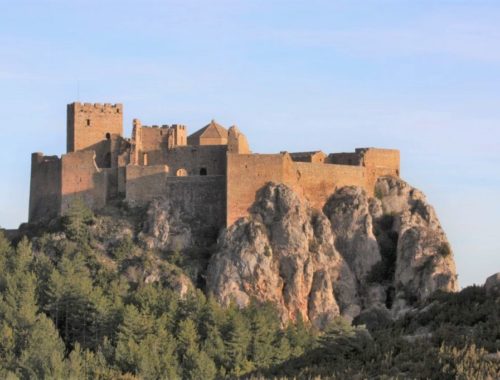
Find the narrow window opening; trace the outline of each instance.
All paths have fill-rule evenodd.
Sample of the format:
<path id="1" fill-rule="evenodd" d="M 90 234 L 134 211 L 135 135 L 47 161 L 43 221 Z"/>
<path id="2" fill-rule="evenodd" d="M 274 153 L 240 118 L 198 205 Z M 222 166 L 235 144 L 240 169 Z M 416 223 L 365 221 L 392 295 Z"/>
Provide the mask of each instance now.
<path id="1" fill-rule="evenodd" d="M 110 133 L 106 133 L 106 139 L 108 139 L 109 140 L 111 136 Z"/>
<path id="2" fill-rule="evenodd" d="M 205 168 L 201 168 L 200 171 L 200 175 L 205 176 L 207 175 L 207 169 Z"/>
<path id="3" fill-rule="evenodd" d="M 86 122 L 86 124 L 89 128 L 90 124 L 90 119 L 87 119 Z"/>
<path id="4" fill-rule="evenodd" d="M 106 168 L 110 168 L 111 166 L 111 155 L 108 151 L 108 154 L 107 152 L 104 158 L 103 167 Z"/>

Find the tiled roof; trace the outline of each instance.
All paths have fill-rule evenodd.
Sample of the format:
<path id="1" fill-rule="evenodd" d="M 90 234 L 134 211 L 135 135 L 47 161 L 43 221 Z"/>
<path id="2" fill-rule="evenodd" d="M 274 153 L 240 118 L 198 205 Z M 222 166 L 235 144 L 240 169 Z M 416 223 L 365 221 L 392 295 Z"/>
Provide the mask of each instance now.
<path id="1" fill-rule="evenodd" d="M 217 123 L 213 120 L 204 127 L 187 137 L 191 139 L 194 138 L 228 138 L 228 130 L 223 127 Z"/>

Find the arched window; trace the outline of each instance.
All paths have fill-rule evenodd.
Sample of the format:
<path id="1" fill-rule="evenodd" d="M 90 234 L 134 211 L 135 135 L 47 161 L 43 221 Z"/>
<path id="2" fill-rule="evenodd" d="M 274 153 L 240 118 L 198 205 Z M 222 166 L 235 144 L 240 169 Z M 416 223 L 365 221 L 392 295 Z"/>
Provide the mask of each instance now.
<path id="1" fill-rule="evenodd" d="M 107 140 L 110 140 L 111 135 L 109 134 L 111 133 L 106 133 L 106 135 L 105 135 Z"/>
<path id="2" fill-rule="evenodd" d="M 201 168 L 200 171 L 200 175 L 202 176 L 206 176 L 207 174 L 207 169 L 205 168 Z"/>
<path id="3" fill-rule="evenodd" d="M 182 168 L 180 169 L 178 169 L 176 173 L 176 176 L 187 176 L 187 172 L 186 169 Z"/>

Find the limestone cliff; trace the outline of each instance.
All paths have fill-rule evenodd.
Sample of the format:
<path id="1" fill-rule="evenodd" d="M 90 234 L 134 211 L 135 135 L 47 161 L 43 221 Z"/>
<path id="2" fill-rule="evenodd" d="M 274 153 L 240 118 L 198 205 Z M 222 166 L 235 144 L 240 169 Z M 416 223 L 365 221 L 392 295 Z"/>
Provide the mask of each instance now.
<path id="1" fill-rule="evenodd" d="M 249 217 L 238 220 L 221 235 L 217 251 L 211 258 L 207 273 L 207 290 L 213 293 L 220 302 L 227 304 L 233 301 L 243 307 L 253 298 L 260 301 L 270 301 L 277 304 L 284 322 L 295 319 L 299 316 L 322 328 L 329 320 L 339 315 L 349 318 L 372 311 L 395 315 L 407 309 L 416 301 L 424 299 L 437 289 L 457 291 L 456 273 L 451 249 L 432 207 L 427 204 L 423 194 L 398 178 L 384 177 L 376 183 L 376 198 L 369 198 L 362 189 L 354 187 L 340 188 L 329 198 L 322 211 L 313 209 L 285 185 L 270 183 L 258 193 Z"/>
<path id="2" fill-rule="evenodd" d="M 208 270 L 208 291 L 214 293 L 218 300 L 224 304 L 234 301 L 241 306 L 247 305 L 252 297 L 260 301 L 270 301 L 278 305 L 283 321 L 294 320 L 299 316 L 320 326 L 341 313 L 343 308 L 355 307 L 357 303 L 355 292 L 354 277 L 345 262 L 334 247 L 334 240 L 328 220 L 321 212 L 313 210 L 304 203 L 285 185 L 270 184 L 260 191 L 251 212 L 251 216 L 240 220 L 230 227 L 221 238 L 219 251 L 212 257 Z"/>
<path id="3" fill-rule="evenodd" d="M 376 185 L 376 194 L 380 199 L 383 215 L 389 215 L 392 219 L 392 226 L 388 229 L 397 239 L 397 247 L 394 280 L 396 309 L 405 307 L 411 301 L 425 298 L 438 289 L 449 291 L 458 291 L 458 285 L 455 265 L 450 245 L 436 215 L 434 208 L 427 203 L 423 193 L 399 179 L 387 177 L 378 181 Z"/>

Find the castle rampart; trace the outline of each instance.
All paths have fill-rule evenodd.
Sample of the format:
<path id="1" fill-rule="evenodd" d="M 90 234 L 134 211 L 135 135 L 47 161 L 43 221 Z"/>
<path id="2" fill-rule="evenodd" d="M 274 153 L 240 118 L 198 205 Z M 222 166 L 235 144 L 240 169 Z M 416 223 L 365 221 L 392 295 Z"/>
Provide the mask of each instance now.
<path id="1" fill-rule="evenodd" d="M 138 165 L 130 165 L 126 167 L 126 200 L 133 204 L 142 204 L 152 200 L 156 197 L 164 194 L 166 179 L 169 173 L 169 168 L 165 165 L 142 166 Z"/>
<path id="2" fill-rule="evenodd" d="M 324 163 L 327 156 L 326 154 L 320 151 L 315 151 L 313 152 L 302 152 L 290 153 L 290 155 L 293 161 L 299 162 L 318 163 Z"/>
<path id="3" fill-rule="evenodd" d="M 248 215 L 248 211 L 255 199 L 256 191 L 261 188 L 267 183 L 271 181 L 281 183 L 285 183 L 285 162 L 290 160 L 289 165 L 291 164 L 291 158 L 284 154 L 227 154 L 227 215 L 226 224 L 230 225 L 241 217 Z"/>
<path id="4" fill-rule="evenodd" d="M 227 226 L 233 223 L 238 219 L 247 215 L 249 210 L 255 199 L 256 192 L 268 182 L 272 181 L 285 184 L 291 187 L 314 207 L 321 209 L 328 198 L 337 188 L 349 185 L 359 186 L 367 189 L 367 183 L 366 168 L 361 166 L 354 166 L 292 161 L 292 155 L 285 152 L 281 154 L 269 155 L 252 154 L 248 155 L 238 155 L 228 154 L 227 215 Z"/>
<path id="5" fill-rule="evenodd" d="M 131 139 L 122 137 L 122 120 L 123 110 L 121 104 L 73 103 L 68 106 L 68 153 L 59 158 L 35 152 L 32 157 L 30 208 L 29 221 L 36 221 L 62 214 L 74 199 L 80 198 L 91 208 L 98 210 L 114 199 L 123 199 L 132 204 L 144 205 L 160 196 L 179 206 L 185 218 L 211 233 L 247 215 L 258 190 L 270 181 L 286 184 L 314 207 L 320 209 L 335 189 L 348 185 L 360 186 L 373 196 L 375 182 L 379 176 L 399 176 L 400 151 L 374 148 L 358 148 L 354 152 L 326 154 L 320 151 L 271 154 L 252 154 L 246 136 L 233 126 L 227 130 L 214 120 L 188 137 L 185 125 L 143 126 L 138 119 L 134 119 Z"/>
<path id="6" fill-rule="evenodd" d="M 61 160 L 56 156 L 45 156 L 41 153 L 37 152 L 32 154 L 31 167 L 30 193 L 29 212 L 29 221 L 55 217 L 59 214 L 62 194 L 61 193 Z"/>
<path id="7" fill-rule="evenodd" d="M 109 171 L 99 169 L 96 164 L 95 159 L 95 151 L 86 150 L 63 155 L 61 159 L 61 193 L 62 195 L 60 213 L 64 213 L 72 201 L 76 198 L 82 198 L 92 209 L 98 209 L 104 207 L 106 203 L 108 191 L 108 179 Z"/>
<path id="8" fill-rule="evenodd" d="M 294 189 L 297 193 L 311 204 L 313 208 L 321 209 L 333 191 L 344 186 L 358 186 L 366 189 L 365 168 L 360 166 L 353 166 L 317 163 L 293 162 L 293 170 L 291 176 L 285 179 L 285 183 Z"/>

